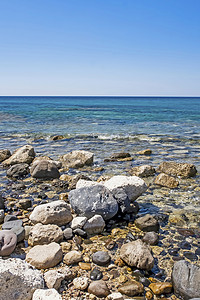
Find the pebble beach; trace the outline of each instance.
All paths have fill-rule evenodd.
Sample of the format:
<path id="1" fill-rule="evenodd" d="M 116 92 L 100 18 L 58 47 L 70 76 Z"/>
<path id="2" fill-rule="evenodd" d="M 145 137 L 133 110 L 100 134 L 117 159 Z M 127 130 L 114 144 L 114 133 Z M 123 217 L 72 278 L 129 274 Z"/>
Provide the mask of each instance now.
<path id="1" fill-rule="evenodd" d="M 170 119 L 158 121 L 148 119 L 131 122 L 136 108 L 132 107 L 133 113 L 129 120 L 130 107 L 124 113 L 124 117 L 117 115 L 122 107 L 114 107 L 107 109 L 105 105 L 95 110 L 88 103 L 86 108 L 78 105 L 78 114 L 68 121 L 67 117 L 49 126 L 49 119 L 38 119 L 38 128 L 33 127 L 34 117 L 26 123 L 23 114 L 14 113 L 8 110 L 0 112 L 4 117 L 1 122 L 0 157 L 0 236 L 1 240 L 0 259 L 0 300 L 7 299 L 31 300 L 42 299 L 104 299 L 108 300 L 143 299 L 191 299 L 200 297 L 200 176 L 200 145 L 198 117 L 188 113 L 188 120 L 175 120 L 174 115 L 181 116 L 180 111 L 175 109 Z M 86 118 L 80 118 L 80 114 L 90 111 Z M 165 116 L 164 108 L 160 108 L 161 114 Z M 91 114 L 98 124 L 89 118 Z M 101 109 L 101 116 L 95 115 Z M 13 126 L 8 129 L 9 121 Z M 109 119 L 105 117 L 109 110 Z M 112 111 L 116 118 L 112 120 Z M 197 99 L 192 103 L 197 106 Z M 67 113 L 72 113 L 68 106 Z M 141 116 L 144 110 L 140 107 Z M 78 133 L 75 128 L 80 128 Z"/>

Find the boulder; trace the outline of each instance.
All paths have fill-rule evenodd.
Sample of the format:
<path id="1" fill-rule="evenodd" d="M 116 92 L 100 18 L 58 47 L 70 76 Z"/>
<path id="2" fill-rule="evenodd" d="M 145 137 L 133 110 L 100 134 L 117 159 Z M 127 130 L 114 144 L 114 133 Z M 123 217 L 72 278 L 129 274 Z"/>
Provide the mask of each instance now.
<path id="1" fill-rule="evenodd" d="M 172 282 L 174 290 L 174 292 L 176 296 L 185 299 L 183 300 L 188 300 L 192 298 L 198 298 L 200 295 L 200 267 L 197 266 L 192 264 L 187 261 L 182 260 L 175 263 L 172 272 Z"/>
<path id="2" fill-rule="evenodd" d="M 26 261 L 34 266 L 38 269 L 45 269 L 53 267 L 60 263 L 62 259 L 62 251 L 60 245 L 54 242 L 51 243 L 47 245 L 37 245 L 32 248 L 28 253 L 26 256 Z"/>
<path id="3" fill-rule="evenodd" d="M 46 160 L 51 162 L 55 164 L 58 169 L 60 169 L 62 167 L 62 163 L 59 161 L 52 160 L 50 157 L 46 156 L 37 156 L 37 158 L 36 156 L 32 162 L 32 165 L 39 162 L 45 160 L 46 162 Z"/>
<path id="4" fill-rule="evenodd" d="M 49 160 L 36 160 L 32 165 L 30 171 L 32 177 L 39 179 L 52 179 L 59 178 L 60 176 L 60 174 L 56 165 L 53 161 Z"/>
<path id="5" fill-rule="evenodd" d="M 110 290 L 108 288 L 107 284 L 102 280 L 97 280 L 99 281 L 95 281 L 91 282 L 88 288 L 88 292 L 95 295 L 96 296 L 100 298 L 103 298 L 109 295 L 110 294 Z"/>
<path id="6" fill-rule="evenodd" d="M 7 159 L 11 156 L 11 152 L 7 149 L 3 149 L 5 150 L 0 150 L 0 163 Z"/>
<path id="7" fill-rule="evenodd" d="M 9 177 L 16 178 L 23 177 L 29 174 L 29 165 L 25 163 L 20 163 L 22 164 L 16 164 L 10 167 L 7 171 L 7 176 Z"/>
<path id="8" fill-rule="evenodd" d="M 63 239 L 63 233 L 60 227 L 56 225 L 52 224 L 44 225 L 40 223 L 39 223 L 32 227 L 32 228 L 30 231 L 28 240 L 28 244 L 32 246 L 48 244 L 52 242 L 61 242 Z"/>
<path id="9" fill-rule="evenodd" d="M 21 147 L 14 152 L 9 158 L 3 161 L 3 165 L 11 165 L 25 163 L 30 164 L 33 160 L 35 156 L 35 152 L 33 147 L 29 145 L 24 145 L 26 146 Z"/>
<path id="10" fill-rule="evenodd" d="M 83 227 L 83 229 L 88 235 L 92 235 L 99 234 L 103 232 L 105 226 L 105 222 L 102 216 L 100 215 L 94 215 L 93 217 L 88 220 L 87 221 Z"/>
<path id="11" fill-rule="evenodd" d="M 115 189 L 118 188 L 122 188 L 125 192 L 130 200 L 133 201 L 137 199 L 142 193 L 146 191 L 147 187 L 143 179 L 140 178 L 136 176 L 130 176 L 116 175 L 118 176 L 114 176 L 110 179 L 104 182 L 105 187 L 107 187 L 111 192 Z"/>
<path id="12" fill-rule="evenodd" d="M 140 229 L 143 231 L 149 232 L 152 231 L 158 231 L 159 229 L 159 224 L 157 220 L 151 215 L 150 214 L 146 214 L 145 216 L 137 218 L 135 221 L 135 225 Z"/>
<path id="13" fill-rule="evenodd" d="M 170 188 L 176 188 L 179 184 L 178 180 L 177 180 L 173 177 L 163 173 L 160 173 L 155 179 L 154 183 L 158 185 Z"/>
<path id="14" fill-rule="evenodd" d="M 105 187 L 97 184 L 98 185 L 87 187 L 85 187 L 73 190 L 69 192 L 68 198 L 73 210 L 74 210 L 76 214 L 84 216 L 88 218 L 90 218 L 97 214 L 102 216 L 105 220 L 111 219 L 117 213 L 118 209 L 118 205 L 111 192 Z"/>
<path id="15" fill-rule="evenodd" d="M 195 176 L 197 172 L 196 168 L 193 164 L 185 163 L 167 162 L 162 162 L 160 166 L 158 167 L 157 171 L 163 173 L 174 176 L 179 176 L 183 178 L 195 177 L 193 176 Z"/>
<path id="16" fill-rule="evenodd" d="M 35 269 L 34 267 L 22 260 L 17 258 L 11 258 L 6 260 L 0 259 L 0 283 L 1 281 L 0 290 L 0 299 L 4 300 L 8 299 L 27 300 L 31 300 L 33 294 L 36 289 L 44 287 L 44 282 L 42 274 L 40 271 Z"/>
<path id="17" fill-rule="evenodd" d="M 120 250 L 120 258 L 126 262 L 129 266 L 135 267 L 141 269 L 147 270 L 151 270 L 153 268 L 154 264 L 154 259 L 151 253 L 150 248 L 149 246 L 144 243 L 140 240 L 135 240 L 137 241 L 130 242 L 126 244 L 122 245 L 122 246 Z"/>
<path id="18" fill-rule="evenodd" d="M 127 296 L 131 297 L 142 294 L 144 291 L 144 287 L 140 282 L 133 280 L 132 280 L 128 282 L 118 288 L 119 292 L 121 292 L 121 293 L 126 295 Z"/>
<path id="19" fill-rule="evenodd" d="M 92 165 L 93 163 L 94 154 L 88 151 L 80 150 L 76 150 L 62 156 L 61 159 L 63 167 L 72 168 L 80 168 L 86 165 L 87 166 Z"/>
<path id="20" fill-rule="evenodd" d="M 143 166 L 138 166 L 133 168 L 128 172 L 132 175 L 134 175 L 140 177 L 149 177 L 154 175 L 155 173 L 155 168 L 151 167 L 153 166 L 147 165 L 141 165 Z"/>
<path id="21" fill-rule="evenodd" d="M 68 223 L 72 220 L 72 217 L 70 207 L 65 201 L 59 200 L 58 201 L 54 201 L 46 204 L 42 204 L 34 208 L 34 209 L 29 218 L 33 224 L 40 223 L 45 224 L 43 225 L 50 224 L 55 224 L 60 226 L 64 225 Z"/>
<path id="22" fill-rule="evenodd" d="M 9 256 L 14 250 L 16 246 L 17 242 L 17 237 L 15 233 L 14 233 L 10 230 L 1 230 L 0 233 L 0 256 Z"/>
<path id="23" fill-rule="evenodd" d="M 62 298 L 60 294 L 54 289 L 38 289 L 34 292 L 32 300 L 62 300 Z"/>

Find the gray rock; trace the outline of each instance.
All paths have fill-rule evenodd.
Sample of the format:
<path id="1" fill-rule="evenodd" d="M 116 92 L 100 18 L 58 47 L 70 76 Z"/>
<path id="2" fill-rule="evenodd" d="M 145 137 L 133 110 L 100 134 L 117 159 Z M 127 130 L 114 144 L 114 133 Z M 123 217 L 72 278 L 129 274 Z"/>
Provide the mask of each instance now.
<path id="1" fill-rule="evenodd" d="M 39 223 L 46 224 L 55 224 L 59 226 L 65 225 L 65 224 L 69 223 L 72 219 L 71 211 L 70 207 L 65 201 L 59 200 L 58 201 L 54 201 L 50 203 L 43 204 L 36 207 L 34 209 L 29 218 L 33 224 Z"/>
<path id="2" fill-rule="evenodd" d="M 6 215 L 4 219 L 4 223 L 17 220 L 19 219 L 14 215 Z"/>
<path id="3" fill-rule="evenodd" d="M 63 239 L 63 233 L 60 227 L 56 225 L 52 224 L 44 225 L 40 223 L 39 223 L 32 227 L 32 228 L 30 231 L 28 240 L 28 244 L 32 246 L 48 244 L 52 242 L 61 242 Z"/>
<path id="4" fill-rule="evenodd" d="M 25 231 L 24 227 L 18 226 L 20 227 L 13 227 L 11 230 L 12 232 L 16 234 L 17 238 L 17 243 L 18 243 L 24 240 L 25 238 Z"/>
<path id="5" fill-rule="evenodd" d="M 0 150 L 0 163 L 7 159 L 11 156 L 11 152 L 7 149 L 3 150 Z"/>
<path id="6" fill-rule="evenodd" d="M 90 218 L 97 214 L 101 215 L 105 220 L 107 220 L 111 218 L 117 213 L 118 209 L 118 205 L 111 192 L 105 187 L 101 185 L 94 185 L 96 186 L 85 187 L 73 190 L 69 192 L 69 196 L 68 197 L 73 210 L 74 210 L 76 214 L 80 215 L 85 216 L 88 218 Z"/>
<path id="7" fill-rule="evenodd" d="M 31 207 L 32 206 L 32 202 L 31 199 L 23 199 L 19 200 L 19 201 L 17 205 L 19 207 L 26 210 L 26 209 Z"/>
<path id="8" fill-rule="evenodd" d="M 153 268 L 154 264 L 154 259 L 151 253 L 150 247 L 144 243 L 140 240 L 135 240 L 137 241 L 130 242 L 123 245 L 122 246 L 120 250 L 120 255 L 121 259 L 125 261 L 129 266 L 137 267 L 137 268 L 146 270 L 150 270 Z"/>
<path id="9" fill-rule="evenodd" d="M 155 245 L 157 244 L 159 240 L 159 236 L 156 232 L 152 231 L 153 232 L 149 232 L 145 233 L 145 234 L 142 240 L 144 241 L 142 242 L 145 242 L 151 245 Z"/>
<path id="10" fill-rule="evenodd" d="M 95 252 L 92 256 L 92 261 L 96 264 L 101 266 L 105 266 L 106 265 L 110 262 L 111 258 L 109 254 L 107 253 L 109 252 L 103 251 L 99 251 Z"/>
<path id="11" fill-rule="evenodd" d="M 93 217 L 88 220 L 87 221 L 84 226 L 83 228 L 88 235 L 99 234 L 103 232 L 105 226 L 105 222 L 102 216 L 98 215 L 94 215 Z"/>
<path id="12" fill-rule="evenodd" d="M 125 192 L 130 200 L 133 201 L 137 199 L 142 193 L 146 191 L 147 187 L 143 179 L 140 178 L 136 176 L 128 176 L 116 175 L 118 176 L 114 176 L 110 179 L 104 182 L 104 184 L 111 192 L 117 188 L 122 188 Z"/>
<path id="13" fill-rule="evenodd" d="M 80 168 L 86 165 L 92 165 L 93 163 L 94 154 L 88 151 L 80 150 L 76 150 L 62 156 L 61 159 L 63 167 L 74 168 Z"/>
<path id="14" fill-rule="evenodd" d="M 30 263 L 34 266 L 39 269 L 44 269 L 51 268 L 55 266 L 62 261 L 62 251 L 60 245 L 54 242 L 53 242 L 47 245 L 37 245 L 32 248 L 28 253 L 26 256 L 26 261 Z"/>
<path id="15" fill-rule="evenodd" d="M 102 280 L 97 280 L 99 281 L 95 281 L 91 282 L 88 288 L 88 292 L 95 295 L 96 296 L 100 298 L 108 296 L 110 294 L 110 290 L 108 288 L 107 284 Z"/>
<path id="16" fill-rule="evenodd" d="M 23 177 L 29 174 L 30 170 L 29 172 L 29 165 L 25 163 L 20 163 L 22 164 L 16 164 L 10 167 L 7 171 L 7 176 L 9 177 L 16 178 Z"/>
<path id="17" fill-rule="evenodd" d="M 11 165 L 25 163 L 30 164 L 33 160 L 35 156 L 35 152 L 33 147 L 29 145 L 26 145 L 18 149 L 7 159 L 3 161 L 3 165 Z"/>
<path id="18" fill-rule="evenodd" d="M 146 215 L 135 220 L 135 225 L 140 229 L 144 231 L 148 231 L 146 232 L 153 231 L 158 231 L 159 229 L 159 224 L 157 220 L 152 216 L 150 214 L 146 214 Z"/>
<path id="19" fill-rule="evenodd" d="M 16 219 L 18 220 L 12 220 L 8 222 L 4 222 L 2 226 L 2 229 L 5 230 L 9 230 L 15 227 L 22 227 L 23 225 L 23 224 L 22 220 Z"/>
<path id="20" fill-rule="evenodd" d="M 32 177 L 40 179 L 52 179 L 59 178 L 60 176 L 60 174 L 56 165 L 53 161 L 47 160 L 36 160 L 33 164 L 30 170 Z"/>
<path id="21" fill-rule="evenodd" d="M 4 260 L 0 258 L 0 283 L 1 281 L 0 290 L 0 299 L 3 300 L 13 299 L 22 300 L 31 300 L 33 294 L 36 289 L 44 287 L 44 282 L 43 278 L 42 273 L 31 266 L 21 259 L 15 258 Z"/>
<path id="22" fill-rule="evenodd" d="M 73 219 L 71 225 L 72 230 L 74 230 L 78 228 L 83 228 L 84 224 L 86 223 L 87 219 L 86 217 L 76 217 L 74 218 Z"/>
<path id="23" fill-rule="evenodd" d="M 71 228 L 66 228 L 63 232 L 64 236 L 66 240 L 71 239 L 73 236 L 73 232 Z"/>
<path id="24" fill-rule="evenodd" d="M 182 260 L 175 263 L 172 272 L 172 281 L 175 294 L 177 297 L 181 297 L 185 300 L 188 300 L 192 298 L 198 298 L 200 295 L 200 267 L 197 266 L 192 264 L 187 261 Z"/>
<path id="25" fill-rule="evenodd" d="M 112 193 L 117 202 L 122 213 L 127 213 L 131 212 L 131 202 L 126 193 L 124 189 L 122 188 L 116 188 L 112 190 Z"/>
<path id="26" fill-rule="evenodd" d="M 17 242 L 17 238 L 16 234 L 15 234 L 10 230 L 1 230 L 0 233 L 0 256 L 9 256 L 14 250 L 16 246 Z"/>
<path id="27" fill-rule="evenodd" d="M 4 200 L 0 192 L 0 209 L 4 209 L 5 207 Z"/>
<path id="28" fill-rule="evenodd" d="M 5 214 L 3 209 L 0 209 L 0 224 L 3 223 Z"/>

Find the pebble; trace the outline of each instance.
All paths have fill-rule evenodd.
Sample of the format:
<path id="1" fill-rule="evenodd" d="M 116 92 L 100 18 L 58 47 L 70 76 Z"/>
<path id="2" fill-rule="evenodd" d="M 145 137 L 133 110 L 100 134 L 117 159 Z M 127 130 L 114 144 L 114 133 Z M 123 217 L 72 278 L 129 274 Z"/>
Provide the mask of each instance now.
<path id="1" fill-rule="evenodd" d="M 95 268 L 91 271 L 90 275 L 90 279 L 95 281 L 96 280 L 100 280 L 103 276 L 102 272 L 97 268 Z"/>
<path id="2" fill-rule="evenodd" d="M 171 293 L 172 289 L 172 283 L 168 282 L 158 282 L 156 283 L 151 283 L 149 286 L 149 287 L 153 292 L 156 295 L 166 294 Z"/>
<path id="3" fill-rule="evenodd" d="M 106 265 L 110 262 L 111 258 L 109 254 L 107 253 L 109 252 L 103 251 L 99 251 L 95 252 L 92 256 L 92 261 L 96 264 L 101 266 L 105 266 Z"/>
<path id="4" fill-rule="evenodd" d="M 86 277 L 77 277 L 79 278 L 75 278 L 73 281 L 73 283 L 76 289 L 83 290 L 84 290 L 88 287 L 89 281 L 90 280 Z"/>
<path id="5" fill-rule="evenodd" d="M 104 297 L 108 296 L 110 293 L 110 289 L 109 291 L 107 284 L 102 280 L 98 280 L 100 281 L 95 281 L 91 282 L 88 288 L 88 292 L 95 295 L 96 296 L 101 298 Z"/>
<path id="6" fill-rule="evenodd" d="M 138 295 L 139 295 L 144 292 L 144 286 L 140 283 L 136 281 L 132 281 L 134 280 L 130 281 L 126 283 L 120 287 L 119 286 L 118 291 L 130 297 L 132 297 Z"/>
<path id="7" fill-rule="evenodd" d="M 87 270 L 87 271 L 91 270 L 91 264 L 89 263 L 78 262 L 80 263 L 78 264 L 81 269 L 83 270 Z"/>
<path id="8" fill-rule="evenodd" d="M 64 256 L 63 261 L 64 263 L 68 265 L 75 264 L 81 261 L 82 261 L 82 253 L 74 250 L 69 252 Z"/>

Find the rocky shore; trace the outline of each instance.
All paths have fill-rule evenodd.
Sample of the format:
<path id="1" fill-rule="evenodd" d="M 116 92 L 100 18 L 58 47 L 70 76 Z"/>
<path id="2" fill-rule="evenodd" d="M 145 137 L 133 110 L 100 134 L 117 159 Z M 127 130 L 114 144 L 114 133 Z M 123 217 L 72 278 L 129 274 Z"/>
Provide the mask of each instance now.
<path id="1" fill-rule="evenodd" d="M 1 170 L 0 199 L 0 300 L 11 299 L 23 300 L 64 299 L 94 300 L 157 299 L 186 300 L 200 297 L 200 215 L 198 211 L 199 204 L 197 199 L 197 210 L 194 211 L 188 192 L 193 196 L 200 192 L 199 177 L 195 165 L 185 162 L 179 163 L 167 159 L 158 165 L 148 164 L 133 167 L 130 163 L 133 159 L 132 154 L 125 152 L 115 152 L 104 158 L 104 164 L 111 164 L 110 173 L 104 173 L 104 166 L 95 166 L 94 161 L 95 153 L 83 150 L 77 150 L 63 155 L 54 160 L 47 156 L 36 155 L 34 148 L 30 145 L 25 145 L 12 153 L 7 149 L 0 150 L 0 166 Z M 112 167 L 115 163 L 126 164 L 126 171 L 119 174 L 112 173 Z M 152 149 L 142 149 L 135 155 L 148 157 L 152 155 Z M 170 207 L 171 203 L 178 209 L 172 211 Z M 188 203 L 186 211 L 182 198 Z"/>

